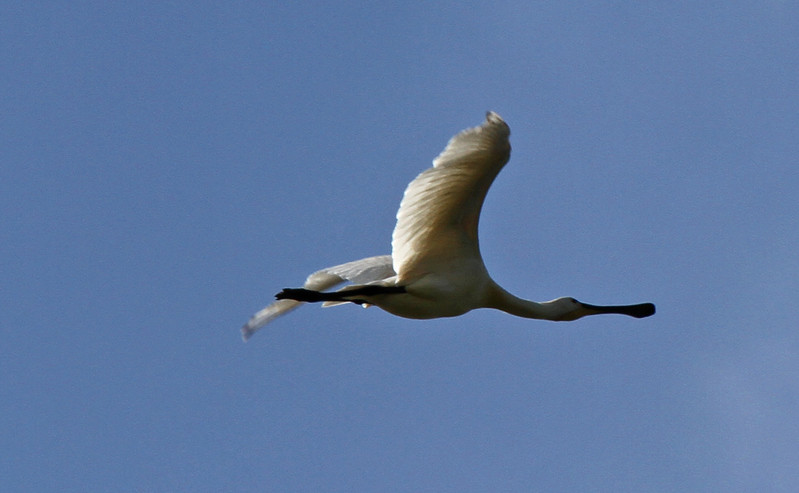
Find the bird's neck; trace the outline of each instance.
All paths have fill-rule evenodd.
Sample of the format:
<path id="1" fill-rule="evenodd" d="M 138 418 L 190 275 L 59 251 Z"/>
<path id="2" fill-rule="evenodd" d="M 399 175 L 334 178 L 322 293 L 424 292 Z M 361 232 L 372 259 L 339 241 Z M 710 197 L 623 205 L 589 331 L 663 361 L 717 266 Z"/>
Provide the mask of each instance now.
<path id="1" fill-rule="evenodd" d="M 488 300 L 485 307 L 497 309 L 516 316 L 527 318 L 549 320 L 556 320 L 560 313 L 555 310 L 556 308 L 551 302 L 545 302 L 541 303 L 523 299 L 513 295 L 494 283 L 493 284 L 489 291 Z"/>

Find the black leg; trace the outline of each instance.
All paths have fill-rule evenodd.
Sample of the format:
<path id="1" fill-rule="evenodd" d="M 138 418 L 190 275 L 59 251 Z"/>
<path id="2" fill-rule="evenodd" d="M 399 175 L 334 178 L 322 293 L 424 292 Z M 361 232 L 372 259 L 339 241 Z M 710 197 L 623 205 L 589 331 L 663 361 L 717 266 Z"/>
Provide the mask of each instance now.
<path id="1" fill-rule="evenodd" d="M 298 301 L 307 302 L 342 301 L 352 302 L 358 304 L 368 303 L 368 300 L 358 299 L 353 299 L 353 296 L 372 296 L 382 294 L 397 294 L 406 292 L 404 286 L 389 286 L 369 285 L 353 289 L 328 293 L 310 290 L 302 288 L 286 288 L 275 295 L 276 299 L 290 299 Z"/>
<path id="2" fill-rule="evenodd" d="M 275 295 L 275 298 L 279 300 L 284 299 L 290 299 L 298 301 L 311 302 L 330 301 L 322 298 L 323 293 L 316 291 L 309 290 L 301 288 L 286 288 Z"/>

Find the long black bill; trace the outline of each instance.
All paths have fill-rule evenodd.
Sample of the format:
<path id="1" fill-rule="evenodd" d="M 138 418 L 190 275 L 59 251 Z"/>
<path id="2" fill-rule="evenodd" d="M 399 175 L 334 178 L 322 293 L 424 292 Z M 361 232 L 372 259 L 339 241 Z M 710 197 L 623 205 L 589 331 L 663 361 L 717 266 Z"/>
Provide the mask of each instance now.
<path id="1" fill-rule="evenodd" d="M 583 306 L 589 309 L 594 310 L 598 313 L 607 314 L 621 314 L 631 316 L 637 318 L 644 318 L 654 315 L 656 311 L 655 305 L 651 303 L 646 303 L 633 305 L 611 306 L 600 306 L 587 304 L 583 303 Z"/>

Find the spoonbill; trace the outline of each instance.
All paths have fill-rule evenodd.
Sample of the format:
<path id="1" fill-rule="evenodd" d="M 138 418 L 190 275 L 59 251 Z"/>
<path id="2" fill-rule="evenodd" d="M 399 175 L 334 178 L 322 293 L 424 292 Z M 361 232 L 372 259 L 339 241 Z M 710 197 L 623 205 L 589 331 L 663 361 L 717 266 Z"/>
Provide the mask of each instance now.
<path id="1" fill-rule="evenodd" d="M 544 302 L 529 301 L 512 295 L 492 280 L 481 257 L 478 240 L 478 219 L 489 187 L 510 156 L 509 127 L 497 113 L 488 112 L 482 125 L 462 131 L 452 138 L 444 150 L 433 162 L 433 167 L 424 171 L 409 184 L 400 205 L 392 238 L 392 254 L 371 257 L 319 270 L 308 277 L 302 288 L 286 288 L 275 295 L 277 300 L 255 314 L 241 329 L 245 341 L 267 323 L 307 302 L 321 302 L 326 306 L 354 303 L 367 307 L 373 305 L 400 317 L 422 319 L 457 316 L 478 308 L 494 308 L 519 317 L 557 321 L 572 321 L 588 315 L 605 314 L 620 314 L 641 318 L 653 315 L 656 307 L 651 303 L 614 306 L 591 305 L 567 296 Z M 333 292 L 324 292 L 346 281 L 353 283 Z"/>

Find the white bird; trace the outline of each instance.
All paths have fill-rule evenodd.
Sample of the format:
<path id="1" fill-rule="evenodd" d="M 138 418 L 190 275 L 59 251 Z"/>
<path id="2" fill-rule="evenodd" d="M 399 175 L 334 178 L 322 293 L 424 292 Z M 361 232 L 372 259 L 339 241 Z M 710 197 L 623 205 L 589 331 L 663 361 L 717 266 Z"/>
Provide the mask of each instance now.
<path id="1" fill-rule="evenodd" d="M 392 240 L 392 254 L 367 258 L 320 270 L 310 275 L 302 288 L 281 290 L 276 296 L 277 300 L 254 315 L 241 330 L 244 340 L 273 319 L 307 302 L 324 302 L 323 307 L 351 302 L 366 307 L 374 305 L 397 316 L 415 319 L 426 319 L 457 316 L 478 308 L 494 308 L 520 317 L 558 321 L 571 321 L 589 315 L 613 313 L 642 318 L 655 314 L 655 307 L 652 303 L 618 306 L 599 306 L 582 303 L 568 296 L 545 302 L 528 301 L 512 295 L 492 280 L 482 260 L 478 242 L 478 220 L 485 196 L 491 184 L 510 156 L 509 127 L 498 114 L 489 111 L 482 125 L 462 131 L 450 140 L 443 152 L 433 162 L 433 167 L 426 170 L 409 184 L 400 205 Z M 334 292 L 322 292 L 346 281 L 354 283 Z"/>

